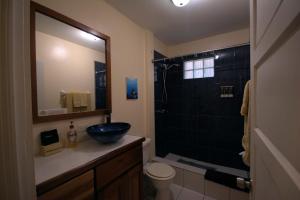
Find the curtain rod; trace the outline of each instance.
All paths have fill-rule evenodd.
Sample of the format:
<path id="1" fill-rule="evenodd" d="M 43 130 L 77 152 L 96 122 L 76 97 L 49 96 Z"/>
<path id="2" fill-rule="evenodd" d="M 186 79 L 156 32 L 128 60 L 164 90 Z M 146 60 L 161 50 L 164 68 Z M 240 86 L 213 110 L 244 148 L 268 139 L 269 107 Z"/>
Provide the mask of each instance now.
<path id="1" fill-rule="evenodd" d="M 177 56 L 169 58 L 154 59 L 153 58 L 152 63 L 160 61 L 172 60 L 171 59 L 182 57 L 181 58 L 189 56 L 196 54 L 206 53 L 208 52 L 220 50 L 225 49 L 237 47 L 248 45 L 250 44 L 249 41 L 248 43 L 244 43 L 236 45 L 229 46 L 221 48 L 216 49 L 208 50 L 203 51 L 192 54 L 188 54 L 180 56 Z"/>

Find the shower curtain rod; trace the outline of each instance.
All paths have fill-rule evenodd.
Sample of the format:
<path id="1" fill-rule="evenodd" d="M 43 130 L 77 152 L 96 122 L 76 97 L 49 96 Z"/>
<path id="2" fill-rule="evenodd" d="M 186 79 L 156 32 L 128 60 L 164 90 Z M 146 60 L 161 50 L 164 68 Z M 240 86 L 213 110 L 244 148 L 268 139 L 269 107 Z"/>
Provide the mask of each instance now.
<path id="1" fill-rule="evenodd" d="M 197 53 L 184 55 L 180 56 L 173 57 L 169 58 L 155 59 L 152 60 L 152 63 L 160 61 L 164 61 L 180 57 L 183 58 L 187 56 L 190 56 L 195 54 L 206 53 L 211 51 L 215 51 L 223 49 L 238 47 L 247 45 L 251 44 L 248 42 L 247 43 L 243 43 L 236 45 L 229 46 L 221 48 L 209 50 L 202 51 Z"/>

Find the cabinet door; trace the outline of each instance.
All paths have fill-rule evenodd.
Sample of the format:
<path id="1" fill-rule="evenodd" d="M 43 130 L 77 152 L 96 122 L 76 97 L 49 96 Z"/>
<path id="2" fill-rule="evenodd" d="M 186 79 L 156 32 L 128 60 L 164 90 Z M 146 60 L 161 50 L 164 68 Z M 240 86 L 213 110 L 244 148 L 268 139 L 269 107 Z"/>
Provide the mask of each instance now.
<path id="1" fill-rule="evenodd" d="M 104 187 L 112 181 L 113 181 L 119 177 L 126 173 L 132 168 L 138 164 L 142 162 L 142 147 L 138 146 L 118 155 L 104 163 L 103 163 L 96 167 L 96 185 L 97 189 L 100 189 Z"/>
<path id="2" fill-rule="evenodd" d="M 138 165 L 129 171 L 127 175 L 128 177 L 128 183 L 127 183 L 129 188 L 128 193 L 129 191 L 129 199 L 132 200 L 141 200 L 143 195 L 143 184 L 142 186 L 143 180 L 143 167 L 140 163 L 140 165 Z"/>
<path id="3" fill-rule="evenodd" d="M 98 196 L 98 200 L 141 200 L 142 198 L 142 164 L 139 164 L 111 183 L 107 186 L 102 189 Z"/>
<path id="4" fill-rule="evenodd" d="M 128 189 L 128 175 L 126 174 L 118 178 L 107 186 L 102 189 L 98 194 L 98 200 L 129 200 Z"/>
<path id="5" fill-rule="evenodd" d="M 90 200 L 94 199 L 94 174 L 93 170 L 91 170 L 79 176 L 74 178 L 69 181 L 38 197 L 38 200 Z"/>

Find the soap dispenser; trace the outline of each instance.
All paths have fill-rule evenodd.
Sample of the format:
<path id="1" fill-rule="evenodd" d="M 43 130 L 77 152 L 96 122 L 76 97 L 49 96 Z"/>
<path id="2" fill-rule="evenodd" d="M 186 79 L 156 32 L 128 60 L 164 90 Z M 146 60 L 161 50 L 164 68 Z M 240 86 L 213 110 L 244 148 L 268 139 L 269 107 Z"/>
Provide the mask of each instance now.
<path id="1" fill-rule="evenodd" d="M 76 147 L 77 143 L 77 133 L 75 128 L 73 124 L 73 121 L 70 122 L 69 131 L 67 133 L 67 146 L 71 148 L 72 148 Z"/>

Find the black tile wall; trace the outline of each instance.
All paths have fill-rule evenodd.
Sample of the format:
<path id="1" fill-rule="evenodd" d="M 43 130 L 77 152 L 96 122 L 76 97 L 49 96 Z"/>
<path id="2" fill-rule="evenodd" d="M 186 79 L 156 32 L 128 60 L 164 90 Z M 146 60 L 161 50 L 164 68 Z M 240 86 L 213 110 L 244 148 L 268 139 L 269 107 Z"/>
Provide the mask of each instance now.
<path id="1" fill-rule="evenodd" d="M 106 108 L 106 70 L 106 65 L 103 63 L 96 61 L 95 62 L 95 87 L 96 105 L 96 109 L 102 109 Z"/>
<path id="2" fill-rule="evenodd" d="M 240 114 L 240 109 L 242 101 L 244 85 L 250 78 L 250 45 L 245 45 L 238 47 L 223 49 L 212 52 L 201 53 L 159 62 L 155 62 L 155 69 L 157 76 L 155 83 L 155 123 L 156 145 L 156 154 L 163 157 L 170 153 L 176 154 L 199 160 L 241 169 L 248 169 L 243 163 L 241 158 L 238 154 L 242 151 L 241 141 L 243 134 L 243 119 Z M 220 58 L 215 60 L 215 76 L 211 78 L 183 80 L 183 62 L 187 60 L 209 57 L 213 57 L 217 54 Z M 176 63 L 180 65 L 179 67 L 173 67 L 167 71 L 166 85 L 168 97 L 168 100 L 163 99 L 163 64 L 172 64 Z M 234 86 L 234 98 L 220 98 L 220 86 Z M 155 59 L 166 57 L 154 51 Z"/>

